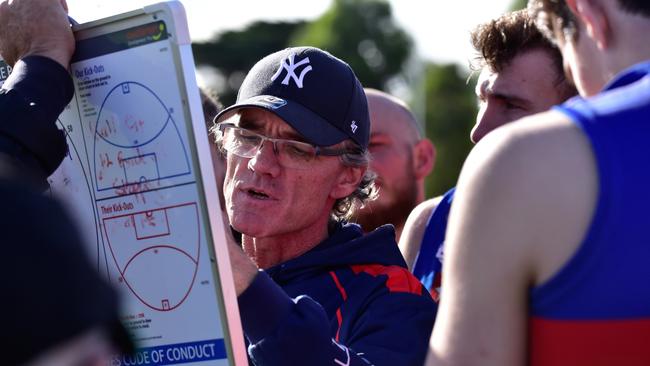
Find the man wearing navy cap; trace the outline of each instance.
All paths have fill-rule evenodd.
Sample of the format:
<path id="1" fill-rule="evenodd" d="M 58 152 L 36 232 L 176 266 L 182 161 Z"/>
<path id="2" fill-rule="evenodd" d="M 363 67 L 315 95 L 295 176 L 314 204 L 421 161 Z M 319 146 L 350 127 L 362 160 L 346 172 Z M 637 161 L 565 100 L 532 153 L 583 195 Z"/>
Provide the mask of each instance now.
<path id="1" fill-rule="evenodd" d="M 214 130 L 219 144 L 227 159 L 227 169 L 224 187 L 227 213 L 232 227 L 243 234 L 241 249 L 233 243 L 229 247 L 244 332 L 249 343 L 249 356 L 255 365 L 419 365 L 423 362 L 434 316 L 432 300 L 416 279 L 410 275 L 396 246 L 392 227 L 383 227 L 365 236 L 357 225 L 344 222 L 366 201 L 374 195 L 373 174 L 367 171 L 368 161 L 369 119 L 365 94 L 361 85 L 347 64 L 324 51 L 308 47 L 283 49 L 260 60 L 249 72 L 240 89 L 236 104 L 225 109 L 216 117 Z"/>

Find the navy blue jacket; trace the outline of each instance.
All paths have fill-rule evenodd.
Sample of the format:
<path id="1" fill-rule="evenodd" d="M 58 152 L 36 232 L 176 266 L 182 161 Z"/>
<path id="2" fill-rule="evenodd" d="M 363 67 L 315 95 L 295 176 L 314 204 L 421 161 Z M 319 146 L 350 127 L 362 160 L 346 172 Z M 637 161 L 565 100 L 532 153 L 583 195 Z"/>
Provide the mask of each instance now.
<path id="1" fill-rule="evenodd" d="M 251 285 L 239 298 L 240 311 L 245 335 L 250 343 L 248 351 L 252 363 L 256 365 L 403 365 L 423 365 L 434 320 L 434 303 L 426 290 L 408 271 L 394 239 L 394 228 L 389 225 L 381 227 L 365 236 L 355 223 L 343 226 L 339 225 L 329 238 L 310 251 L 296 258 L 262 272 L 255 279 Z"/>
<path id="2" fill-rule="evenodd" d="M 0 152 L 13 159 L 23 172 L 35 175 L 41 185 L 45 187 L 47 177 L 56 170 L 68 151 L 64 133 L 56 127 L 56 120 L 73 96 L 74 88 L 71 78 L 66 69 L 56 62 L 46 57 L 30 56 L 18 62 L 12 72 L 12 77 L 0 88 Z"/>

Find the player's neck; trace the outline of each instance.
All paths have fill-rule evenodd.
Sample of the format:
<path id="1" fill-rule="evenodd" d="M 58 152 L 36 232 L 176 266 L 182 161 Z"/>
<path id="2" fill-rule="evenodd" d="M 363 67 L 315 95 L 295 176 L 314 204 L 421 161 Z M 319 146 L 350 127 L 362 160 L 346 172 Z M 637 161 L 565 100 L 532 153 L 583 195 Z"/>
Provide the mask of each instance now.
<path id="1" fill-rule="evenodd" d="M 605 53 L 606 60 L 605 64 L 611 77 L 614 76 L 626 69 L 636 64 L 650 60 L 650 45 L 645 40 L 650 32 L 650 18 L 637 16 L 629 16 L 625 19 L 630 19 L 627 24 L 620 28 L 616 34 L 612 36 Z"/>

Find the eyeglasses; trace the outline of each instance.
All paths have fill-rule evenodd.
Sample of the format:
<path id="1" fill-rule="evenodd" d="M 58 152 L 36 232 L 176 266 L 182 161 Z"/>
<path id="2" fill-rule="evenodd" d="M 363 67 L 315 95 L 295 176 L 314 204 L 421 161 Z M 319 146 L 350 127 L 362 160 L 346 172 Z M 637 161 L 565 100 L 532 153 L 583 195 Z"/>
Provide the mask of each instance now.
<path id="1" fill-rule="evenodd" d="M 250 130 L 238 127 L 230 123 L 219 123 L 218 128 L 221 134 L 221 146 L 227 151 L 238 156 L 246 158 L 253 158 L 262 147 L 265 141 L 271 142 L 273 146 L 273 150 L 278 160 L 279 164 L 286 168 L 305 169 L 310 169 L 309 164 L 318 156 L 338 156 L 354 152 L 347 149 L 335 149 L 316 146 L 308 143 L 292 140 L 271 138 L 257 133 Z"/>

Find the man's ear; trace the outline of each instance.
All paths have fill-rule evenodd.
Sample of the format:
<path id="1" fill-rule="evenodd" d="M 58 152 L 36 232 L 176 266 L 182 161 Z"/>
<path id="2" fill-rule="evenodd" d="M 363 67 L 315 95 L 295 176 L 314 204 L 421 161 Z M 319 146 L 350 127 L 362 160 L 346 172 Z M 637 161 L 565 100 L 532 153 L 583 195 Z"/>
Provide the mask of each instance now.
<path id="1" fill-rule="evenodd" d="M 422 138 L 413 148 L 413 157 L 414 171 L 416 179 L 422 179 L 426 177 L 432 170 L 434 166 L 435 162 L 436 152 L 435 147 L 431 141 L 426 138 Z"/>
<path id="2" fill-rule="evenodd" d="M 594 40 L 599 49 L 603 50 L 608 46 L 610 34 L 610 26 L 607 13 L 599 0 L 566 0 L 567 5 L 579 21 L 583 23 L 589 37 Z"/>
<path id="3" fill-rule="evenodd" d="M 366 167 L 358 167 L 344 166 L 342 170 L 339 174 L 338 178 L 330 193 L 330 197 L 337 199 L 346 197 L 353 193 L 358 187 L 367 169 Z"/>

